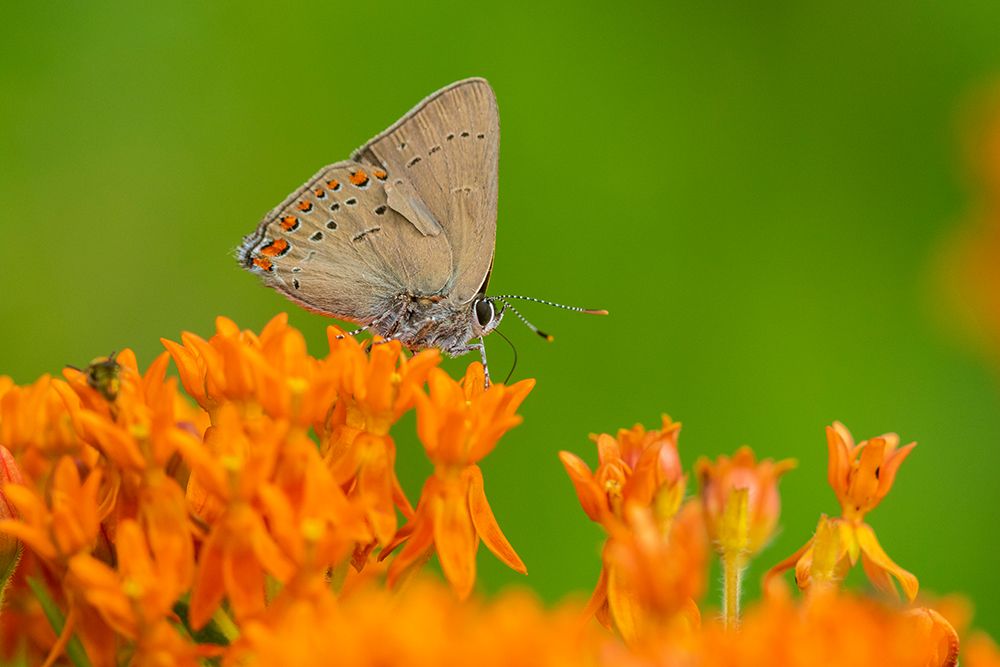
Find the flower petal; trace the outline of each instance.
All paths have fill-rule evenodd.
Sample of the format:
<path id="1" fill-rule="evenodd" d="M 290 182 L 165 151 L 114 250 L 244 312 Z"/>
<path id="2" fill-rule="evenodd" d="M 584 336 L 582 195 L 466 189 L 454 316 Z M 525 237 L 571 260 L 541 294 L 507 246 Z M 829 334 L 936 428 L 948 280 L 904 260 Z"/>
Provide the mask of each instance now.
<path id="1" fill-rule="evenodd" d="M 466 599 L 471 592 L 476 578 L 476 554 L 478 541 L 469 512 L 466 496 L 460 489 L 453 486 L 432 500 L 433 522 L 435 547 L 445 576 L 460 599 Z"/>
<path id="2" fill-rule="evenodd" d="M 885 552 L 880 545 L 872 528 L 866 524 L 861 524 L 856 527 L 855 532 L 862 554 L 864 568 L 875 586 L 881 588 L 889 579 L 879 574 L 874 578 L 870 577 L 872 571 L 888 573 L 897 579 L 908 600 L 912 602 L 915 598 L 919 588 L 919 583 L 916 576 L 897 565 Z M 890 586 L 891 592 L 895 593 L 895 588 Z"/>
<path id="3" fill-rule="evenodd" d="M 503 562 L 516 571 L 522 574 L 527 574 L 526 567 L 504 535 L 497 522 L 485 495 L 483 478 L 481 470 L 477 465 L 472 465 L 465 471 L 469 478 L 469 491 L 468 495 L 469 509 L 474 527 L 486 546 Z"/>
<path id="4" fill-rule="evenodd" d="M 559 457 L 565 468 L 575 489 L 583 510 L 592 521 L 599 522 L 608 510 L 606 496 L 597 484 L 589 468 L 584 461 L 574 454 L 567 451 L 560 451 Z"/>

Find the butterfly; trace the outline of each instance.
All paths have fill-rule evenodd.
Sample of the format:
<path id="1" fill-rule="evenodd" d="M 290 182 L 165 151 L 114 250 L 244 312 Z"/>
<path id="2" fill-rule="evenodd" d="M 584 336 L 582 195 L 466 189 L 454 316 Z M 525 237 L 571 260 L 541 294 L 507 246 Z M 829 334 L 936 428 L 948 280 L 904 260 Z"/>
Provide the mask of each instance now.
<path id="1" fill-rule="evenodd" d="M 325 167 L 265 216 L 253 233 L 245 237 L 236 254 L 241 265 L 262 278 L 264 282 L 304 308 L 361 325 L 352 335 L 367 330 L 416 350 L 433 347 L 453 357 L 478 349 L 489 381 L 484 338 L 498 326 L 509 308 L 535 332 L 548 338 L 509 305 L 508 299 L 526 299 L 581 312 L 607 314 L 603 311 L 571 307 L 517 295 L 487 296 L 495 249 L 498 185 L 499 120 L 495 94 L 486 79 L 472 78 L 456 82 L 430 95 L 395 123 L 343 160 Z"/>

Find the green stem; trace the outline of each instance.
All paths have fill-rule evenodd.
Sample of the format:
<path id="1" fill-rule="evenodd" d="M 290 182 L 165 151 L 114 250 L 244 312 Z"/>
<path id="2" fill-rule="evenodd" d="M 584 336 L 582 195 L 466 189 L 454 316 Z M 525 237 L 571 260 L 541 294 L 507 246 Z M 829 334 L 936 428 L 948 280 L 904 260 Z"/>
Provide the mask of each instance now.
<path id="1" fill-rule="evenodd" d="M 745 560 L 742 553 L 734 551 L 723 554 L 722 561 L 724 585 L 723 592 L 724 625 L 726 629 L 736 630 L 739 625 L 741 586 Z"/>

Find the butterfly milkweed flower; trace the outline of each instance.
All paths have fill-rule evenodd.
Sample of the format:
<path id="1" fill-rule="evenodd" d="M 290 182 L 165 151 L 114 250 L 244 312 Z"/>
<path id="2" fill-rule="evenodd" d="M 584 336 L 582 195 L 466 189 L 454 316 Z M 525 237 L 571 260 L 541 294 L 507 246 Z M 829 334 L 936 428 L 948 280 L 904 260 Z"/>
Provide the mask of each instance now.
<path id="1" fill-rule="evenodd" d="M 712 548 L 747 558 L 765 545 L 778 520 L 777 482 L 791 462 L 758 461 L 749 450 L 696 464 L 700 495 L 685 500 L 686 479 L 678 453 L 679 424 L 666 416 L 655 430 L 639 426 L 593 437 L 599 461 L 594 471 L 573 453 L 559 454 L 584 512 L 606 532 L 599 579 L 588 602 L 549 607 L 522 593 L 502 593 L 488 601 L 473 597 L 479 542 L 519 573 L 526 568 L 502 531 L 488 502 L 480 462 L 521 419 L 518 412 L 535 382 L 485 386 L 483 367 L 475 361 L 458 381 L 446 375 L 434 350 L 408 356 L 398 342 L 377 341 L 370 349 L 331 327 L 325 357 L 308 355 L 302 335 L 278 315 L 258 334 L 221 317 L 208 340 L 186 333 L 142 371 L 130 349 L 21 387 L 0 376 L 0 576 L 12 566 L 0 607 L 0 663 L 51 665 L 314 665 L 334 653 L 337 663 L 356 665 L 524 664 L 617 666 L 766 664 L 955 665 L 959 635 L 941 612 L 853 595 L 841 585 L 846 571 L 859 559 L 877 587 L 892 588 L 894 576 L 911 598 L 917 581 L 885 557 L 865 520 L 885 495 L 909 449 L 888 435 L 856 445 L 839 423 L 829 429 L 830 481 L 841 503 L 841 516 L 821 519 L 814 538 L 774 572 L 792 568 L 807 594 L 800 600 L 771 585 L 764 600 L 749 605 L 738 626 L 700 611 Z M 394 434 L 401 418 L 415 411 L 417 435 L 433 467 L 414 509 L 396 478 Z M 996 664 L 996 648 L 987 638 L 969 642 L 968 665 Z M 417 572 L 436 553 L 445 579 Z M 179 380 L 168 375 L 170 359 L 178 366 Z"/>
<path id="2" fill-rule="evenodd" d="M 724 616 L 729 626 L 738 623 L 742 573 L 750 559 L 766 545 L 775 530 L 780 512 L 778 482 L 781 476 L 795 467 L 796 462 L 790 459 L 777 462 L 768 459 L 757 462 L 752 450 L 744 445 L 732 457 L 720 456 L 713 462 L 703 457 L 696 462 L 695 467 L 700 486 L 699 495 L 703 506 L 707 530 L 714 546 L 722 561 L 724 582 L 723 591 Z"/>
<path id="3" fill-rule="evenodd" d="M 407 360 L 398 341 L 389 341 L 374 345 L 368 354 L 352 338 L 345 338 L 341 330 L 332 327 L 327 330 L 331 353 L 327 363 L 338 370 L 338 400 L 326 417 L 323 427 L 322 454 L 335 479 L 364 510 L 374 539 L 358 546 L 354 561 L 355 567 L 361 568 L 375 545 L 387 546 L 394 536 L 397 528 L 396 508 L 406 517 L 412 517 L 414 511 L 395 474 L 396 446 L 388 430 L 403 414 L 413 408 L 421 386 L 426 382 L 429 371 L 440 363 L 440 354 L 434 349 L 424 350 Z"/>
<path id="4" fill-rule="evenodd" d="M 617 627 L 624 636 L 632 636 L 635 624 L 626 601 L 631 601 L 635 594 L 626 590 L 611 590 L 611 587 L 625 586 L 625 578 L 614 574 L 615 565 L 610 556 L 614 540 L 628 541 L 634 517 L 646 524 L 651 521 L 660 537 L 665 540 L 683 497 L 686 481 L 682 471 L 677 446 L 681 424 L 663 414 L 661 428 L 648 430 L 637 424 L 631 429 L 620 429 L 615 436 L 604 434 L 592 436 L 598 450 L 599 465 L 593 473 L 584 461 L 571 452 L 563 451 L 558 454 L 569 476 L 584 511 L 591 520 L 601 524 L 609 538 L 603 550 L 603 567 L 587 608 L 606 627 Z M 612 601 L 621 602 L 617 619 Z M 648 514 L 635 510 L 649 510 Z"/>
<path id="5" fill-rule="evenodd" d="M 829 456 L 828 479 L 841 505 L 842 515 L 837 518 L 821 518 L 816 534 L 797 552 L 771 569 L 765 577 L 765 586 L 771 585 L 775 577 L 790 568 L 795 567 L 797 585 L 803 590 L 809 590 L 815 581 L 822 590 L 837 586 L 849 568 L 855 565 L 860 557 L 865 573 L 877 589 L 896 595 L 893 578 L 898 581 L 907 599 L 911 601 L 916 597 L 919 585 L 917 578 L 891 560 L 879 544 L 874 531 L 864 520 L 867 514 L 879 504 L 892 487 L 898 468 L 917 444 L 913 442 L 900 448 L 898 435 L 890 433 L 855 444 L 853 437 L 843 424 L 836 422 L 826 429 Z"/>
<path id="6" fill-rule="evenodd" d="M 388 576 L 391 585 L 414 565 L 420 563 L 428 557 L 432 548 L 436 551 L 444 574 L 460 599 L 470 595 L 476 576 L 475 558 L 480 538 L 499 559 L 517 572 L 526 573 L 526 568 L 500 529 L 486 497 L 482 472 L 477 463 L 493 449 L 502 435 L 523 420 L 515 412 L 534 386 L 534 380 L 524 380 L 509 386 L 495 383 L 484 389 L 483 365 L 473 362 L 461 381 L 455 381 L 437 367 L 428 374 L 428 393 L 419 393 L 416 398 L 418 435 L 428 456 L 434 465 L 434 473 L 425 483 L 413 519 L 400 532 L 388 551 L 404 540 L 405 545 L 389 567 Z"/>
<path id="7" fill-rule="evenodd" d="M 18 515 L 17 510 L 6 498 L 5 489 L 8 485 L 23 485 L 24 481 L 19 468 L 10 451 L 0 444 L 0 521 L 17 519 Z M 16 536 L 0 531 L 0 610 L 3 605 L 4 592 L 10 578 L 21 556 L 22 546 L 20 541 Z"/>

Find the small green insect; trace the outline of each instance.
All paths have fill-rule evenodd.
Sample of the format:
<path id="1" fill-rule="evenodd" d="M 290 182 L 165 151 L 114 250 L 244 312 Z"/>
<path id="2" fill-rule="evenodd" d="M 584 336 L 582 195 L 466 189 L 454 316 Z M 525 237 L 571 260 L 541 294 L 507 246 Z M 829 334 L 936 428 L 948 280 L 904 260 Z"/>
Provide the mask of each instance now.
<path id="1" fill-rule="evenodd" d="M 116 360 L 117 352 L 112 352 L 109 356 L 96 358 L 89 363 L 85 369 L 80 369 L 73 366 L 67 366 L 85 374 L 89 386 L 97 391 L 109 402 L 114 402 L 120 390 L 121 383 L 120 379 L 122 367 Z"/>

